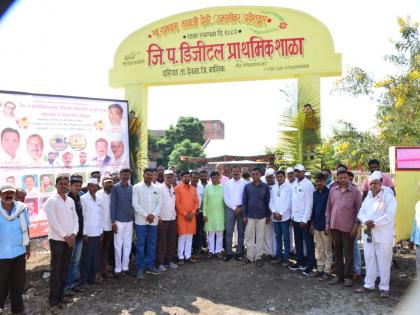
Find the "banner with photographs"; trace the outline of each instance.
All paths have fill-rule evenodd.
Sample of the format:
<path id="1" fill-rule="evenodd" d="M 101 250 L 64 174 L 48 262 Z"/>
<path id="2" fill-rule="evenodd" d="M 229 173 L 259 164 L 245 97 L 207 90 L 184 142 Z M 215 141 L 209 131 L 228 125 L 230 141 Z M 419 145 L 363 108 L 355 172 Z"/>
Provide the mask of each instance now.
<path id="1" fill-rule="evenodd" d="M 31 237 L 47 236 L 48 226 L 44 207 L 48 197 L 55 192 L 55 179 L 58 174 L 80 174 L 86 180 L 92 171 L 99 170 L 103 176 L 107 175 L 129 166 L 128 101 L 33 94 L 16 92 L 0 91 L 0 131 L 1 135 L 0 158 L 0 184 L 9 183 L 25 190 L 27 194 L 25 201 L 28 207 L 31 222 L 30 233 Z"/>

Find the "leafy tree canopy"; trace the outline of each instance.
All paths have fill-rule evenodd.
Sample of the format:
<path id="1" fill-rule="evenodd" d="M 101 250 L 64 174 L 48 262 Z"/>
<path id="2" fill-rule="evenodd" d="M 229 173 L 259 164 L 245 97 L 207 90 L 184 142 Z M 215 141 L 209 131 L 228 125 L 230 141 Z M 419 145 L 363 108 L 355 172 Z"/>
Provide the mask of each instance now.
<path id="1" fill-rule="evenodd" d="M 174 148 L 169 157 L 169 164 L 175 166 L 177 170 L 187 170 L 192 169 L 197 167 L 197 164 L 186 161 L 182 161 L 181 157 L 183 156 L 202 157 L 206 157 L 203 150 L 201 144 L 195 143 L 188 139 L 184 139 L 181 143 L 176 144 Z"/>

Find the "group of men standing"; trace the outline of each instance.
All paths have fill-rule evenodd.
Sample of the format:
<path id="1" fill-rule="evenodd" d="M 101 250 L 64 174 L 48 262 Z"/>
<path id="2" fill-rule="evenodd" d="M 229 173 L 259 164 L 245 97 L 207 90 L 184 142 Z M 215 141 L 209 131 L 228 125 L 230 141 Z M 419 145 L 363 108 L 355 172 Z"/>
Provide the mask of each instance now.
<path id="1" fill-rule="evenodd" d="M 60 313 L 69 293 L 87 290 L 90 285 L 111 276 L 108 268 L 112 264 L 114 277 L 119 278 L 124 275 L 133 275 L 142 280 L 145 273 L 158 274 L 186 263 L 195 263 L 207 241 L 207 258 L 222 259 L 227 262 L 233 258 L 245 265 L 255 262 L 258 267 L 264 265 L 263 254 L 271 258 L 271 264 L 280 264 L 292 270 L 301 270 L 303 275 L 318 278 L 332 285 L 341 283 L 351 287 L 354 269 L 353 258 L 358 249 L 357 236 L 362 226 L 366 274 L 364 286 L 355 290 L 359 293 L 374 290 L 377 275 L 381 280 L 379 287 L 382 297 L 388 297 L 396 205 L 393 191 L 383 185 L 385 175 L 373 168 L 367 182 L 368 190 L 362 203 L 362 195 L 349 179 L 349 173 L 345 167 L 338 168 L 337 181 L 330 183 L 327 172 L 316 174 L 315 185 L 305 176 L 305 167 L 299 164 L 285 171 L 267 167 L 264 175 L 258 167 L 251 170 L 252 180 L 245 181 L 238 166 L 231 169 L 232 179 L 223 176 L 223 170 L 211 172 L 209 181 L 207 172 L 182 172 L 177 183 L 173 170 L 166 170 L 157 182 L 156 170 L 148 168 L 143 171 L 143 181 L 133 186 L 130 183 L 130 169 L 122 169 L 117 180 L 106 176 L 99 183 L 100 173 L 92 174 L 83 193 L 81 176 L 56 176 L 56 192 L 47 200 L 46 209 L 49 226 L 48 235 L 51 253 L 51 268 L 49 301 L 51 313 Z M 20 203 L 13 203 L 14 188 L 7 186 L 1 190 L 1 220 L 11 220 L 21 213 Z M 28 219 L 23 216 L 18 223 L 25 232 L 10 240 L 20 251 L 16 257 L 24 261 Z M 12 312 L 24 312 L 23 303 L 12 283 L 10 287 Z M 9 289 L 2 288 L 0 294 L 1 309 Z M 135 256 L 135 272 L 129 271 L 130 256 Z M 1 268 L 10 268 L 20 263 L 17 259 Z M 296 254 L 294 264 L 289 259 L 293 246 Z M 235 233 L 237 237 L 236 252 L 232 252 Z M 132 249 L 134 231 L 137 245 Z M 336 276 L 332 276 L 334 259 Z M 80 270 L 79 283 L 75 284 Z M 16 279 L 21 287 L 23 281 Z"/>

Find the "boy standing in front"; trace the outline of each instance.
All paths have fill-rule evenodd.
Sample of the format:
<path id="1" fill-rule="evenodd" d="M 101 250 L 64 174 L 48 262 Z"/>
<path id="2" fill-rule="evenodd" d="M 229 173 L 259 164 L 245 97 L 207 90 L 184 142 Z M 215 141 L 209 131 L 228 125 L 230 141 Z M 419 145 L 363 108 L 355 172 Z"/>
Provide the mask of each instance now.
<path id="1" fill-rule="evenodd" d="M 325 215 L 329 194 L 329 190 L 325 184 L 326 176 L 322 173 L 316 174 L 316 190 L 313 194 L 313 201 L 312 220 L 313 224 L 311 227 L 311 231 L 314 235 L 315 245 L 315 253 L 317 264 L 317 272 L 313 274 L 313 277 L 320 277 L 320 280 L 329 281 L 330 277 L 333 258 L 332 243 L 331 235 L 325 233 L 326 221 Z"/>

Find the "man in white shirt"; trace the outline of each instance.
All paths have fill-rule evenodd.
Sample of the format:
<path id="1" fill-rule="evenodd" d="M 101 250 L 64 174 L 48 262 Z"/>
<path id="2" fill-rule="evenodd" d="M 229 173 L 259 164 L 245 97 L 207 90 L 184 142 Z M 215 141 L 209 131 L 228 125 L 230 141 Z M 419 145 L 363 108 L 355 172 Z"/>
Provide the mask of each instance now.
<path id="1" fill-rule="evenodd" d="M 102 183 L 103 189 L 97 191 L 96 196 L 101 209 L 101 214 L 103 225 L 103 239 L 101 249 L 101 275 L 104 277 L 108 277 L 107 268 L 108 264 L 108 260 L 110 248 L 113 243 L 113 236 L 111 215 L 110 206 L 110 201 L 111 191 L 113 187 L 113 181 L 111 177 L 103 177 Z"/>
<path id="2" fill-rule="evenodd" d="M 94 284 L 98 265 L 99 267 L 100 249 L 100 242 L 103 236 L 103 229 L 102 210 L 98 199 L 96 196 L 99 184 L 96 178 L 90 178 L 87 186 L 88 192 L 82 196 L 80 199 L 83 215 L 83 240 L 84 244 L 82 252 L 81 275 L 80 283 L 82 287 L 86 287 L 87 284 Z"/>
<path id="3" fill-rule="evenodd" d="M 165 271 L 167 267 L 175 270 L 178 266 L 173 262 L 173 258 L 176 248 L 177 237 L 176 232 L 176 219 L 175 198 L 175 194 L 173 186 L 173 179 L 174 175 L 172 170 L 164 170 L 164 183 L 160 185 L 162 196 L 162 207 L 160 213 L 160 219 L 158 225 L 156 264 L 161 272 Z"/>
<path id="4" fill-rule="evenodd" d="M 270 202 L 269 207 L 272 213 L 272 219 L 277 241 L 276 253 L 276 257 L 271 263 L 282 263 L 285 267 L 289 266 L 290 243 L 289 236 L 289 230 L 292 204 L 292 192 L 291 185 L 286 180 L 286 173 L 282 170 L 276 171 L 276 179 L 277 183 L 272 187 L 270 195 Z"/>
<path id="5" fill-rule="evenodd" d="M 286 169 L 286 173 L 287 181 L 291 186 L 296 180 L 296 179 L 294 175 L 294 170 L 291 166 Z M 290 251 L 291 253 L 295 253 L 296 251 L 295 252 L 294 237 L 293 226 L 292 223 L 289 227 L 289 231 L 290 247 Z"/>
<path id="6" fill-rule="evenodd" d="M 276 255 L 277 242 L 276 241 L 276 236 L 273 224 L 271 219 L 266 225 L 264 231 L 264 243 L 263 250 L 265 254 L 270 260 L 274 258 Z M 270 193 L 271 195 L 271 191 L 275 184 L 275 169 L 273 168 L 267 168 L 265 173 L 264 180 L 268 185 L 270 189 Z"/>
<path id="7" fill-rule="evenodd" d="M 314 244 L 313 236 L 310 232 L 310 221 L 312 213 L 313 199 L 314 186 L 305 176 L 305 169 L 303 165 L 299 164 L 294 167 L 294 171 L 296 179 L 292 186 L 292 222 L 293 226 L 296 250 L 296 264 L 288 267 L 292 270 L 302 270 L 304 275 L 309 275 L 315 265 Z M 307 256 L 305 261 L 304 254 L 304 243 L 305 241 Z"/>
<path id="8" fill-rule="evenodd" d="M 73 200 L 65 195 L 69 187 L 69 180 L 67 176 L 61 175 L 56 176 L 56 185 L 57 193 L 53 194 L 46 202 L 45 209 L 48 221 L 48 236 L 51 254 L 51 271 L 49 285 L 50 288 L 49 297 L 50 310 L 54 315 L 60 311 L 61 303 L 69 302 L 64 297 L 64 288 L 71 261 L 72 250 L 79 227 L 78 217 L 75 208 L 75 204 Z"/>
<path id="9" fill-rule="evenodd" d="M 162 203 L 162 194 L 160 186 L 156 185 L 152 183 L 153 175 L 153 169 L 145 168 L 143 175 L 144 181 L 133 186 L 133 193 L 132 202 L 134 210 L 135 224 L 135 228 L 137 239 L 136 256 L 137 278 L 142 279 L 144 276 L 144 272 L 154 274 L 159 274 L 160 272 L 154 265 L 156 249 L 157 232 L 158 230 L 157 226 Z M 147 255 L 145 258 L 145 246 L 147 246 Z"/>
<path id="10" fill-rule="evenodd" d="M 247 183 L 242 177 L 240 166 L 233 166 L 231 170 L 232 172 L 232 178 L 224 184 L 224 201 L 226 206 L 225 215 L 226 245 L 226 255 L 223 260 L 228 262 L 232 257 L 232 243 L 234 230 L 236 224 L 238 235 L 238 243 L 236 250 L 235 258 L 238 262 L 242 260 L 242 256 L 244 244 L 244 236 L 245 226 L 243 222 L 243 215 L 241 212 L 242 200 L 244 187 Z"/>
<path id="11" fill-rule="evenodd" d="M 363 202 L 358 214 L 357 218 L 366 228 L 363 234 L 363 242 L 364 254 L 366 265 L 366 276 L 364 282 L 364 286 L 355 290 L 358 294 L 374 290 L 377 277 L 379 273 L 380 281 L 379 286 L 381 298 L 389 298 L 389 289 L 390 273 L 393 251 L 392 252 L 395 223 L 395 218 L 397 203 L 393 194 L 385 190 L 382 185 L 382 174 L 378 171 L 374 171 L 369 177 L 369 182 L 370 190 Z"/>

